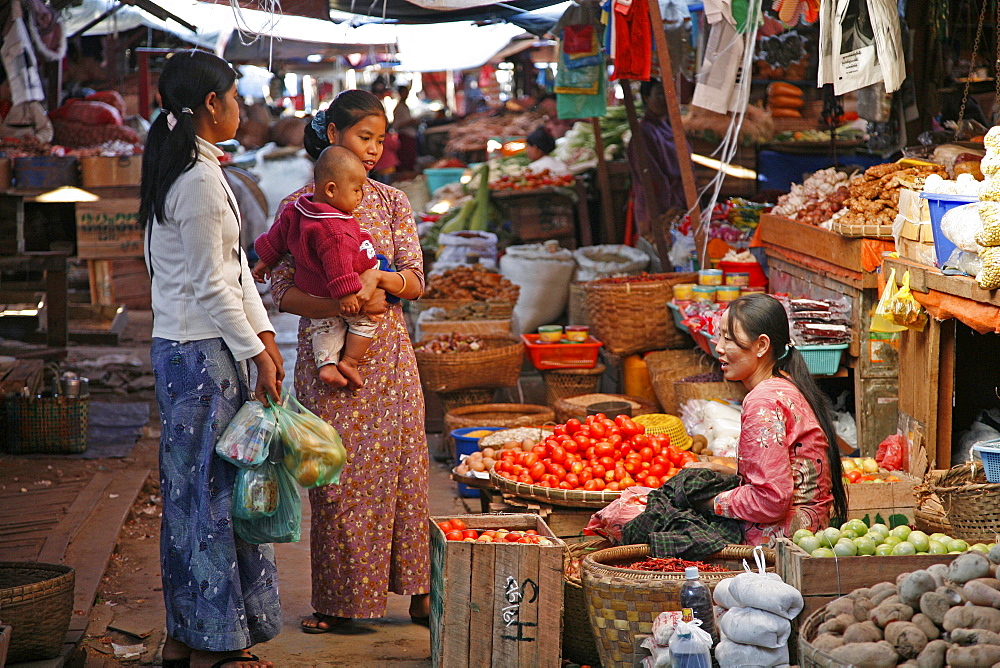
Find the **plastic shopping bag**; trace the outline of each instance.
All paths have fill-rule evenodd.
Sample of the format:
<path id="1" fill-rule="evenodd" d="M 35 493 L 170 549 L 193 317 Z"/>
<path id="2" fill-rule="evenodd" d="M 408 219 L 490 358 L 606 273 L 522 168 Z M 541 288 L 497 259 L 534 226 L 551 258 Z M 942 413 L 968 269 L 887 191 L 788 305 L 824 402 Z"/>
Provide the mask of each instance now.
<path id="1" fill-rule="evenodd" d="M 266 408 L 258 401 L 248 401 L 238 411 L 220 437 L 215 446 L 216 453 L 222 458 L 240 467 L 257 467 L 264 461 L 268 453 L 269 446 L 276 430 L 276 419 L 273 410 Z"/>
<path id="2" fill-rule="evenodd" d="M 340 474 L 346 461 L 346 450 L 339 435 L 333 427 L 301 405 L 294 397 L 286 394 L 284 404 L 275 406 L 278 423 L 278 436 L 285 450 L 284 465 L 298 483 L 305 488 L 310 488 L 339 483 Z"/>
<path id="3" fill-rule="evenodd" d="M 239 470 L 234 484 L 232 513 L 234 517 L 249 520 L 264 517 L 270 517 L 277 511 L 279 500 L 279 484 L 274 465 L 267 465 L 254 468 L 243 468 Z"/>
<path id="4" fill-rule="evenodd" d="M 299 542 L 301 534 L 301 500 L 293 478 L 281 463 L 266 462 L 259 467 L 269 469 L 277 484 L 277 506 L 274 513 L 268 516 L 261 516 L 250 519 L 243 518 L 234 513 L 233 524 L 236 534 L 246 542 L 255 544 Z"/>
<path id="5" fill-rule="evenodd" d="M 908 269 L 903 276 L 902 286 L 893 298 L 889 306 L 890 316 L 889 321 L 915 331 L 922 332 L 927 322 L 927 313 L 920 304 L 913 296 L 909 287 L 910 275 Z"/>
<path id="6" fill-rule="evenodd" d="M 871 320 L 870 331 L 880 333 L 894 333 L 904 331 L 906 327 L 895 324 L 891 321 L 890 303 L 898 290 L 895 278 L 895 268 L 890 268 L 890 272 L 881 296 Z"/>

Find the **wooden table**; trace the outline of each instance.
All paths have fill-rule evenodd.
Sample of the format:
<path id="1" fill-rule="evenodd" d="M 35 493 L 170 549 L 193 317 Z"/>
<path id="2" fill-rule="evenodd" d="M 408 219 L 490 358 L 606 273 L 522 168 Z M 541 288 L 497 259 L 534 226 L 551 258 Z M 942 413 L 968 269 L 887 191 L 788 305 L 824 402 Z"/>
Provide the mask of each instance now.
<path id="1" fill-rule="evenodd" d="M 41 288 L 46 294 L 47 331 L 45 337 L 46 344 L 53 347 L 65 348 L 68 342 L 67 255 L 63 252 L 33 252 L 10 256 L 0 256 L 0 271 L 44 271 L 44 277 Z"/>

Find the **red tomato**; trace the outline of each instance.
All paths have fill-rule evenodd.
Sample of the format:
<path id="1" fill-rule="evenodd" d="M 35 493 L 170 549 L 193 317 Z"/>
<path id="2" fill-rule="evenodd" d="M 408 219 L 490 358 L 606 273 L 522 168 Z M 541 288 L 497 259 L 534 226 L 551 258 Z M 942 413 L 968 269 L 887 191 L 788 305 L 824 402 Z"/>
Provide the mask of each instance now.
<path id="1" fill-rule="evenodd" d="M 569 484 L 571 489 L 577 489 L 579 486 L 579 478 L 577 474 L 571 472 L 566 474 L 564 481 Z"/>
<path id="2" fill-rule="evenodd" d="M 562 446 L 567 453 L 577 453 L 580 449 L 580 445 L 576 441 L 572 439 L 568 439 L 562 443 L 561 448 Z"/>
<path id="3" fill-rule="evenodd" d="M 507 542 L 518 542 L 524 535 L 520 532 L 510 532 L 503 538 Z"/>
<path id="4" fill-rule="evenodd" d="M 600 491 L 600 490 L 604 490 L 606 486 L 606 484 L 604 480 L 599 478 L 594 478 L 593 482 L 597 483 L 596 484 L 596 489 Z"/>
<path id="5" fill-rule="evenodd" d="M 606 415 L 602 413 L 598 413 L 590 417 L 593 417 L 593 422 L 595 422 L 602 421 L 607 419 Z"/>
<path id="6" fill-rule="evenodd" d="M 584 470 L 585 466 L 583 462 L 579 460 L 574 460 L 570 468 L 570 472 L 576 474 L 580 474 Z"/>
<path id="7" fill-rule="evenodd" d="M 567 430 L 565 425 L 556 425 L 553 429 L 553 435 L 559 437 L 557 436 L 562 436 L 567 434 Z"/>
<path id="8" fill-rule="evenodd" d="M 496 536 L 496 531 L 492 530 L 486 530 L 481 533 L 480 537 L 487 536 L 491 538 L 495 538 Z"/>
<path id="9" fill-rule="evenodd" d="M 589 446 L 584 452 L 584 458 L 588 460 L 593 460 L 596 455 L 596 446 Z"/>
<path id="10" fill-rule="evenodd" d="M 650 446 L 650 438 L 645 434 L 641 433 L 637 433 L 629 439 L 631 443 L 633 448 L 642 450 L 642 448 Z"/>
<path id="11" fill-rule="evenodd" d="M 559 483 L 558 488 L 561 489 L 566 490 L 570 490 L 574 489 L 572 485 L 564 480 Z"/>
<path id="12" fill-rule="evenodd" d="M 549 458 L 554 462 L 560 464 L 565 461 L 566 455 L 566 451 L 561 446 L 557 446 L 552 449 L 552 452 Z"/>
<path id="13" fill-rule="evenodd" d="M 614 433 L 608 436 L 606 440 L 613 446 L 617 447 L 623 442 L 623 438 L 621 434 Z"/>
<path id="14" fill-rule="evenodd" d="M 861 471 L 857 470 L 853 470 L 845 474 L 848 479 L 850 483 L 856 483 L 860 481 L 862 477 Z"/>
<path id="15" fill-rule="evenodd" d="M 616 467 L 614 471 L 614 480 L 620 482 L 624 479 L 628 477 L 628 472 L 622 467 Z"/>
<path id="16" fill-rule="evenodd" d="M 648 447 L 643 447 L 639 453 L 641 457 L 642 461 L 651 462 L 653 458 L 654 454 L 652 448 Z"/>
<path id="17" fill-rule="evenodd" d="M 606 471 L 606 467 L 602 464 L 599 463 L 592 466 L 592 470 L 591 471 L 594 478 L 604 478 Z"/>
<path id="18" fill-rule="evenodd" d="M 574 438 L 578 445 L 580 449 L 585 449 L 593 445 L 590 440 L 590 438 L 584 435 L 577 433 Z"/>
<path id="19" fill-rule="evenodd" d="M 581 429 L 582 423 L 577 418 L 572 418 L 566 421 L 565 427 L 567 434 L 573 435 Z"/>
<path id="20" fill-rule="evenodd" d="M 622 487 L 618 482 L 613 481 L 606 484 L 606 489 L 610 491 L 621 491 Z"/>
<path id="21" fill-rule="evenodd" d="M 522 459 L 522 465 L 529 468 L 539 461 L 538 455 L 534 453 L 526 453 Z"/>
<path id="22" fill-rule="evenodd" d="M 464 536 L 462 531 L 452 530 L 446 534 L 447 540 L 454 541 L 460 541 L 464 540 Z"/>
<path id="23" fill-rule="evenodd" d="M 558 485 L 559 479 L 555 475 L 551 474 L 546 474 L 542 479 L 547 482 L 550 486 L 554 487 Z"/>
<path id="24" fill-rule="evenodd" d="M 590 427 L 590 431 L 593 436 L 598 438 L 602 438 L 607 434 L 607 429 L 603 423 L 595 421 Z"/>
<path id="25" fill-rule="evenodd" d="M 617 460 L 611 457 L 604 456 L 598 459 L 599 464 L 603 465 L 607 469 L 614 469 L 617 463 Z"/>
<path id="26" fill-rule="evenodd" d="M 639 463 L 632 460 L 627 460 L 624 464 L 624 468 L 628 473 L 632 474 L 636 473 L 641 470 Z"/>
<path id="27" fill-rule="evenodd" d="M 544 481 L 537 482 L 535 483 L 537 487 L 552 488 L 552 486 L 548 481 L 542 480 Z"/>
<path id="28" fill-rule="evenodd" d="M 565 468 L 559 465 L 555 465 L 552 474 L 555 475 L 558 480 L 562 481 L 568 473 Z"/>
<path id="29" fill-rule="evenodd" d="M 636 481 L 632 477 L 626 476 L 620 483 L 622 490 L 632 486 L 636 486 Z"/>
<path id="30" fill-rule="evenodd" d="M 523 532 L 527 535 L 538 535 L 537 531 L 533 529 L 528 529 Z"/>
<path id="31" fill-rule="evenodd" d="M 660 477 L 664 475 L 668 469 L 668 467 L 665 467 L 662 463 L 656 462 L 650 465 L 648 472 L 650 476 L 655 476 Z"/>
<path id="32" fill-rule="evenodd" d="M 546 468 L 544 464 L 540 461 L 536 461 L 529 470 L 529 474 L 533 480 L 537 481 L 541 480 L 546 473 Z"/>
<path id="33" fill-rule="evenodd" d="M 583 489 L 586 491 L 597 491 L 598 487 L 597 486 L 597 479 L 591 479 L 586 481 L 583 485 Z"/>
<path id="34" fill-rule="evenodd" d="M 538 455 L 540 458 L 546 456 L 547 452 L 544 445 L 539 444 L 533 447 L 531 451 L 534 454 Z"/>
<path id="35" fill-rule="evenodd" d="M 518 482 L 526 484 L 534 484 L 535 481 L 529 474 L 525 473 L 518 477 Z"/>
<path id="36" fill-rule="evenodd" d="M 438 524 L 439 528 L 446 534 L 454 529 L 450 521 L 444 521 L 439 523 Z"/>
<path id="37" fill-rule="evenodd" d="M 579 474 L 579 480 L 582 486 L 584 484 L 593 478 L 593 472 L 589 467 L 585 467 Z"/>
<path id="38" fill-rule="evenodd" d="M 479 538 L 479 534 L 476 530 L 472 529 L 467 529 L 462 532 L 464 538 L 471 538 L 474 540 Z"/>
<path id="39" fill-rule="evenodd" d="M 684 466 L 682 465 L 691 462 L 698 462 L 698 456 L 690 451 L 680 451 L 680 458 L 682 463 L 677 467 L 680 468 Z"/>
<path id="40" fill-rule="evenodd" d="M 606 441 L 600 441 L 594 447 L 594 453 L 598 458 L 609 457 L 615 454 L 615 447 Z"/>
<path id="41" fill-rule="evenodd" d="M 452 519 L 451 522 L 452 528 L 453 530 L 464 531 L 467 527 L 463 520 L 459 519 Z"/>
<path id="42" fill-rule="evenodd" d="M 532 539 L 526 536 L 523 536 L 516 542 L 524 544 L 529 544 L 533 542 Z"/>

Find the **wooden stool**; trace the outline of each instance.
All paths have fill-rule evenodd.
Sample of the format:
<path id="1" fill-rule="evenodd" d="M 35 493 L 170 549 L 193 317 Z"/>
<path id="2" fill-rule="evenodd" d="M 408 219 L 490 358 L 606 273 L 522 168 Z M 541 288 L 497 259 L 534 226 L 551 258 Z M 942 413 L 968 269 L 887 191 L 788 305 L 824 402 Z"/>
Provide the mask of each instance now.
<path id="1" fill-rule="evenodd" d="M 542 375 L 546 386 L 546 400 L 549 406 L 554 408 L 560 398 L 585 394 L 591 394 L 596 392 L 605 369 L 604 364 L 597 364 L 593 369 L 564 369 L 543 371 Z"/>

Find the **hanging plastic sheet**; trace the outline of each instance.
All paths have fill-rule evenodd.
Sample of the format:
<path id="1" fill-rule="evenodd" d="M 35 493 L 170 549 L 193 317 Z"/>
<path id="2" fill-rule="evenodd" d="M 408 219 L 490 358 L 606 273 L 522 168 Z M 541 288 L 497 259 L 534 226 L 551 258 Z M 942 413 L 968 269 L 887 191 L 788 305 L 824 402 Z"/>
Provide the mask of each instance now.
<path id="1" fill-rule="evenodd" d="M 821 22 L 818 79 L 819 83 L 833 82 L 835 94 L 840 95 L 884 81 L 886 93 L 897 91 L 906 77 L 899 16 L 895 0 L 824 0 L 821 6 Z"/>

